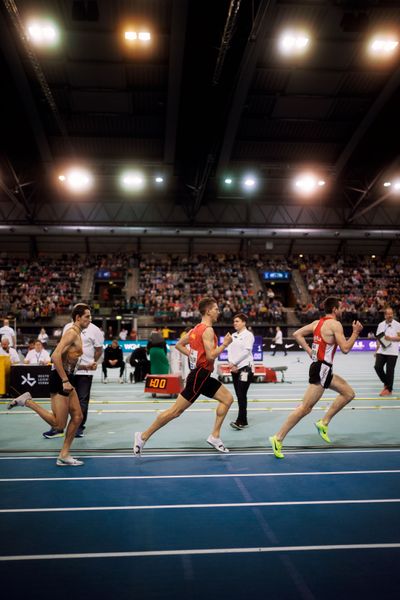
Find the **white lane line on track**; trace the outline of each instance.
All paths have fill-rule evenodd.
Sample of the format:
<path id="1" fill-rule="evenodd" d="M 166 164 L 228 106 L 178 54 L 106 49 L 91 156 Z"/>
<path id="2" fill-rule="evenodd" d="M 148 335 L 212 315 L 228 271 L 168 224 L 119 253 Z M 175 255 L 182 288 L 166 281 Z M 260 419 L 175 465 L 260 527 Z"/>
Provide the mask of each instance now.
<path id="1" fill-rule="evenodd" d="M 113 476 L 59 477 L 12 478 L 6 478 L 0 479 L 0 483 L 29 482 L 52 482 L 75 481 L 100 481 L 139 480 L 198 479 L 238 478 L 258 478 L 291 477 L 324 476 L 363 475 L 400 474 L 400 469 L 394 470 L 363 470 L 341 471 L 328 471 L 310 472 L 262 473 L 196 474 L 158 475 L 130 476 Z"/>
<path id="2" fill-rule="evenodd" d="M 150 452 L 143 457 L 137 458 L 132 453 L 128 454 L 106 454 L 83 456 L 87 461 L 94 458 L 111 459 L 117 459 L 142 460 L 148 458 L 177 458 L 188 457 L 192 458 L 213 457 L 219 460 L 226 460 L 230 458 L 241 456 L 251 457 L 258 456 L 273 456 L 272 452 L 267 450 L 263 451 L 255 451 L 251 450 L 243 451 L 230 451 L 230 453 L 222 455 L 211 450 L 207 452 L 183 452 L 165 451 L 162 453 L 154 453 Z M 285 455 L 300 455 L 304 456 L 324 454 L 347 454 L 374 453 L 378 454 L 387 453 L 400 453 L 400 448 L 385 448 L 377 449 L 372 448 L 370 449 L 347 449 L 301 450 L 285 450 Z M 43 456 L 0 456 L 0 461 L 5 460 L 13 461 L 32 460 L 55 460 L 58 456 L 54 454 L 55 455 Z M 75 455 L 81 454 L 79 450 L 76 450 Z"/>
<path id="3" fill-rule="evenodd" d="M 318 545 L 308 546 L 284 546 L 262 547 L 226 548 L 192 549 L 161 550 L 147 551 L 116 552 L 66 554 L 54 554 L 20 555 L 0 556 L 0 562 L 12 561 L 55 560 L 88 559 L 113 558 L 170 556 L 191 555 L 241 554 L 248 553 L 270 553 L 293 552 L 331 551 L 389 549 L 396 549 L 400 548 L 400 543 L 373 543 L 369 544 Z"/>
<path id="4" fill-rule="evenodd" d="M 373 504 L 396 504 L 400 503 L 400 498 L 387 498 L 385 499 L 359 499 L 337 500 L 294 501 L 258 502 L 228 503 L 190 504 L 142 505 L 112 506 L 68 507 L 55 507 L 8 509 L 0 509 L 0 514 L 44 513 L 53 513 L 107 511 L 138 511 L 149 510 L 198 509 L 211 508 L 215 509 L 224 508 L 272 507 L 312 506 L 329 505 L 350 505 Z"/>
<path id="5" fill-rule="evenodd" d="M 156 413 L 165 410 L 161 408 L 152 408 L 150 409 L 99 409 L 89 410 L 89 413 L 94 414 L 126 414 L 149 413 Z M 398 405 L 387 405 L 365 406 L 358 406 L 344 407 L 342 411 L 356 411 L 363 410 L 367 411 L 376 410 L 400 410 L 400 404 Z M 248 408 L 248 412 L 292 412 L 294 407 L 293 406 L 283 407 L 267 407 Z M 201 412 L 206 413 L 215 412 L 215 407 L 211 408 L 199 408 L 201 409 L 190 408 L 186 413 L 187 415 Z M 34 417 L 41 418 L 36 414 L 32 414 L 32 411 L 28 410 L 23 410 L 12 413 L 13 416 L 24 415 L 31 415 Z M 326 406 L 320 405 L 313 408 L 313 411 L 326 411 Z M 0 416 L 3 415 L 11 416 L 11 413 L 4 412 L 0 412 Z M 301 401 L 292 401 L 298 403 Z"/>

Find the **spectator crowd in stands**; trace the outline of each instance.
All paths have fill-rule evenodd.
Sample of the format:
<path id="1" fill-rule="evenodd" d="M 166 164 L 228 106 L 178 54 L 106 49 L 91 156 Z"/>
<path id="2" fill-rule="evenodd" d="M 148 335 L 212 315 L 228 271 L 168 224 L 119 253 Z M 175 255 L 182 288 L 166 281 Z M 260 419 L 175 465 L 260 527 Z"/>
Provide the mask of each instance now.
<path id="1" fill-rule="evenodd" d="M 62 314 L 69 313 L 73 305 L 80 300 L 80 286 L 83 266 L 80 262 L 79 257 L 66 259 L 58 258 L 42 258 L 32 260 L 0 257 L 0 300 L 3 314 L 8 314 L 17 317 L 20 322 L 42 320 Z"/>
<path id="2" fill-rule="evenodd" d="M 280 322 L 284 317 L 283 305 L 280 299 L 276 297 L 271 287 L 268 294 L 261 288 L 256 291 L 250 273 L 250 268 L 257 269 L 262 268 L 263 263 L 257 258 L 250 260 L 241 260 L 234 256 L 208 254 L 204 256 L 183 257 L 179 256 L 154 256 L 142 259 L 139 266 L 140 274 L 139 296 L 137 304 L 138 312 L 153 316 L 157 322 L 169 322 L 180 321 L 190 323 L 200 318 L 197 307 L 200 297 L 211 296 L 217 300 L 221 313 L 221 321 L 230 322 L 236 313 L 241 312 L 247 313 L 252 321 L 269 322 Z"/>
<path id="3" fill-rule="evenodd" d="M 114 255 L 46 257 L 31 259 L 0 257 L 0 300 L 3 314 L 16 317 L 19 323 L 44 320 L 59 315 L 70 313 L 72 306 L 82 300 L 81 293 L 82 276 L 85 268 L 92 268 L 101 281 L 101 274 L 107 271 L 120 279 L 119 293 L 107 305 L 117 310 L 152 317 L 155 322 L 191 324 L 200 318 L 197 308 L 199 299 L 207 295 L 215 297 L 221 310 L 221 322 L 230 322 L 237 312 L 247 313 L 252 322 L 273 325 L 285 322 L 285 309 L 276 287 L 265 287 L 260 277 L 263 271 L 289 271 L 297 269 L 303 278 L 310 297 L 306 304 L 297 303 L 296 314 L 302 323 L 317 318 L 323 310 L 322 302 L 328 295 L 338 295 L 343 299 L 344 321 L 360 320 L 364 323 L 377 323 L 384 308 L 388 304 L 399 314 L 400 264 L 397 257 L 382 257 L 370 258 L 355 256 L 337 258 L 320 256 L 294 257 L 288 259 L 257 255 L 245 260 L 229 254 L 203 254 L 190 257 L 181 255 L 144 255 L 140 257 L 122 253 Z M 126 299 L 126 282 L 137 267 L 139 278 L 136 296 Z M 92 297 L 94 314 L 99 313 L 102 303 L 100 295 Z M 103 286 L 109 286 L 106 279 Z"/>
<path id="4" fill-rule="evenodd" d="M 321 257 L 317 256 L 299 260 L 296 266 L 303 275 L 311 300 L 307 305 L 297 305 L 296 313 L 302 322 L 308 321 L 318 317 L 322 311 L 322 303 L 327 296 L 333 295 L 338 296 L 342 299 L 343 313 L 343 321 L 350 322 L 357 319 L 364 323 L 375 323 L 382 319 L 381 315 L 386 305 L 390 306 L 398 313 L 400 309 L 400 298 L 398 292 L 400 288 L 400 264 L 397 257 L 368 259 L 356 256 L 344 258 Z"/>

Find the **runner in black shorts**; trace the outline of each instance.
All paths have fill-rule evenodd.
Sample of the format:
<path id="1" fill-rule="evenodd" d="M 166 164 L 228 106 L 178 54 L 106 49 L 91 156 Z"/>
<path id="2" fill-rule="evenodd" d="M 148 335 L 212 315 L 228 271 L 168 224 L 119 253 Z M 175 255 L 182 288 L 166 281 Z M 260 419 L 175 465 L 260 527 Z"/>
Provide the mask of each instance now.
<path id="1" fill-rule="evenodd" d="M 341 377 L 332 373 L 332 365 L 337 346 L 345 355 L 350 351 L 363 328 L 360 322 L 354 320 L 352 334 L 347 341 L 344 335 L 343 327 L 339 320 L 341 315 L 341 300 L 332 296 L 325 300 L 325 316 L 301 328 L 294 333 L 294 337 L 300 346 L 305 350 L 312 360 L 309 372 L 309 385 L 303 397 L 302 403 L 291 413 L 277 433 L 269 438 L 274 454 L 276 458 L 283 458 L 282 447 L 282 442 L 291 429 L 305 416 L 310 413 L 313 407 L 320 399 L 327 388 L 335 390 L 338 394 L 322 418 L 315 423 L 318 433 L 325 442 L 330 443 L 330 439 L 328 435 L 328 425 L 333 417 L 349 403 L 354 397 L 355 393 L 351 386 Z M 306 340 L 306 336 L 313 336 L 313 342 L 311 348 Z"/>
<path id="2" fill-rule="evenodd" d="M 74 458 L 70 454 L 70 448 L 83 417 L 78 397 L 74 387 L 74 378 L 73 374 L 82 352 L 82 343 L 81 334 L 82 330 L 87 328 L 91 320 L 90 308 L 85 304 L 77 304 L 72 311 L 73 324 L 63 335 L 51 357 L 54 367 L 50 375 L 51 411 L 47 410 L 37 403 L 33 401 L 30 393 L 26 392 L 9 403 L 8 408 L 12 409 L 16 406 L 26 406 L 34 411 L 53 428 L 62 432 L 67 424 L 68 416 L 70 417 L 65 435 L 64 443 L 57 460 L 57 466 L 81 466 L 83 462 Z"/>
<path id="3" fill-rule="evenodd" d="M 70 392 L 65 390 L 64 391 L 63 382 L 61 378 L 55 369 L 52 369 L 50 373 L 49 382 L 49 387 L 50 395 L 54 394 L 58 394 L 68 398 Z M 70 383 L 73 388 L 74 386 L 74 374 L 67 374 L 67 378 Z"/>
<path id="4" fill-rule="evenodd" d="M 309 384 L 320 385 L 325 389 L 327 389 L 330 387 L 333 377 L 332 365 L 324 361 L 316 361 L 311 363 L 309 370 Z"/>
<path id="5" fill-rule="evenodd" d="M 222 453 L 228 452 L 220 438 L 220 429 L 233 400 L 232 395 L 227 388 L 212 376 L 214 361 L 227 347 L 232 341 L 231 333 L 226 334 L 222 345 L 218 346 L 212 325 L 217 321 L 219 314 L 218 306 L 214 298 L 206 297 L 199 302 L 199 310 L 202 317 L 202 322 L 181 338 L 176 347 L 180 352 L 188 357 L 191 371 L 187 378 L 186 385 L 173 406 L 160 414 L 149 428 L 143 432 L 136 432 L 133 449 L 135 455 L 140 455 L 145 443 L 156 431 L 183 413 L 197 399 L 200 394 L 216 399 L 219 403 L 213 430 L 206 442 Z"/>
<path id="6" fill-rule="evenodd" d="M 190 372 L 187 378 L 185 387 L 181 394 L 188 402 L 193 403 L 201 395 L 211 398 L 213 398 L 218 390 L 221 386 L 221 382 L 211 376 L 211 372 L 202 367 L 198 367 Z"/>

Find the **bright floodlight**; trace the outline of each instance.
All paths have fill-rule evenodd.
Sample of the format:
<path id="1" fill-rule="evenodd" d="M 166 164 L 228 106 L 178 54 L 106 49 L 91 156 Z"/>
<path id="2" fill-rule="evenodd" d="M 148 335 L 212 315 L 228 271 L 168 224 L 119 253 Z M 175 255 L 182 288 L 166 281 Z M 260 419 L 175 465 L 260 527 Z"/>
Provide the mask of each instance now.
<path id="1" fill-rule="evenodd" d="M 304 32 L 296 31 L 288 31 L 283 33 L 279 41 L 279 47 L 282 53 L 288 55 L 294 55 L 303 54 L 307 49 L 309 45 L 310 39 Z"/>
<path id="2" fill-rule="evenodd" d="M 59 175 L 58 179 L 67 186 L 70 191 L 74 193 L 83 193 L 87 191 L 92 187 L 93 183 L 93 177 L 91 173 L 85 169 L 81 168 L 72 168 L 64 174 Z"/>
<path id="3" fill-rule="evenodd" d="M 399 181 L 395 181 L 393 185 L 394 189 L 394 190 L 399 191 L 400 191 L 400 181 L 398 180 Z"/>
<path id="4" fill-rule="evenodd" d="M 139 32 L 135 31 L 125 31 L 124 36 L 126 41 L 136 41 L 138 40 L 142 42 L 148 42 L 151 40 L 151 36 L 150 32 L 142 31 Z"/>
<path id="5" fill-rule="evenodd" d="M 126 31 L 124 35 L 125 39 L 131 41 L 138 39 L 136 38 L 138 37 L 136 32 L 132 31 Z"/>
<path id="6" fill-rule="evenodd" d="M 228 185 L 231 185 L 233 181 L 232 178 L 228 177 L 224 179 L 224 183 Z"/>
<path id="7" fill-rule="evenodd" d="M 145 178 L 141 173 L 133 171 L 128 171 L 123 173 L 120 180 L 122 186 L 125 190 L 130 191 L 135 191 L 143 189 L 145 185 Z"/>
<path id="8" fill-rule="evenodd" d="M 383 186 L 385 187 L 389 187 L 391 186 L 391 182 L 389 181 L 385 181 L 387 182 L 384 182 Z"/>
<path id="9" fill-rule="evenodd" d="M 160 176 L 158 176 L 155 178 L 155 182 L 159 184 L 164 182 L 164 178 Z"/>
<path id="10" fill-rule="evenodd" d="M 54 24 L 49 21 L 33 21 L 28 24 L 28 32 L 30 40 L 36 45 L 46 47 L 53 46 L 57 44 L 60 36 L 58 28 Z"/>
<path id="11" fill-rule="evenodd" d="M 294 183 L 296 190 L 301 193 L 306 194 L 310 194 L 314 192 L 318 187 L 322 187 L 325 185 L 325 181 L 316 177 L 312 174 L 303 174 L 296 179 Z"/>
<path id="12" fill-rule="evenodd" d="M 256 188 L 257 182 L 256 178 L 252 175 L 248 175 L 243 178 L 242 183 L 243 186 L 245 190 L 250 191 L 254 190 Z"/>
<path id="13" fill-rule="evenodd" d="M 393 36 L 376 36 L 370 41 L 369 48 L 370 53 L 378 57 L 386 57 L 391 56 L 396 49 L 399 43 L 397 39 Z"/>

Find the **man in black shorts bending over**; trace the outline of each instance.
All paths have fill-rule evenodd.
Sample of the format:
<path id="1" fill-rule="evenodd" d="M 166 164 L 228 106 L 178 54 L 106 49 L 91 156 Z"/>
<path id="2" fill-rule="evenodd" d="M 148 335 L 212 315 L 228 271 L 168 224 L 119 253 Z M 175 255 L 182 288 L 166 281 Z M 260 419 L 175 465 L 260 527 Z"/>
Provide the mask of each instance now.
<path id="1" fill-rule="evenodd" d="M 52 411 L 48 411 L 32 400 L 31 394 L 26 392 L 13 400 L 8 404 L 8 410 L 18 406 L 26 406 L 34 411 L 54 429 L 63 430 L 66 425 L 69 413 L 70 419 L 66 432 L 64 443 L 57 460 L 57 466 L 80 466 L 84 462 L 74 459 L 70 454 L 70 448 L 83 417 L 78 397 L 74 387 L 74 373 L 82 353 L 82 346 L 81 333 L 83 329 L 87 328 L 91 320 L 90 308 L 85 304 L 78 304 L 73 308 L 72 315 L 73 325 L 63 335 L 51 357 L 53 366 L 50 376 L 50 390 Z"/>
<path id="2" fill-rule="evenodd" d="M 212 326 L 217 321 L 219 314 L 219 309 L 215 298 L 206 297 L 199 302 L 199 311 L 202 316 L 202 321 L 178 341 L 176 347 L 180 352 L 188 357 L 191 371 L 187 378 L 185 387 L 172 407 L 162 412 L 145 432 L 135 432 L 134 449 L 134 455 L 140 455 L 145 443 L 156 431 L 183 413 L 186 409 L 190 407 L 201 394 L 218 400 L 219 404 L 217 408 L 214 428 L 211 434 L 207 439 L 208 443 L 220 452 L 230 452 L 224 445 L 220 438 L 220 428 L 233 401 L 233 397 L 229 390 L 216 379 L 211 376 L 214 366 L 214 361 L 227 347 L 233 341 L 230 333 L 226 334 L 222 345 L 217 346 L 217 339 Z"/>

